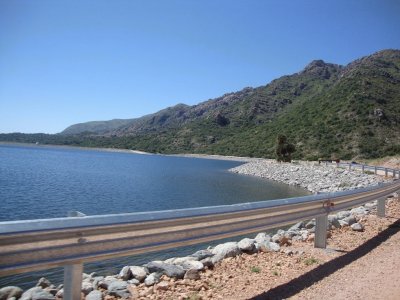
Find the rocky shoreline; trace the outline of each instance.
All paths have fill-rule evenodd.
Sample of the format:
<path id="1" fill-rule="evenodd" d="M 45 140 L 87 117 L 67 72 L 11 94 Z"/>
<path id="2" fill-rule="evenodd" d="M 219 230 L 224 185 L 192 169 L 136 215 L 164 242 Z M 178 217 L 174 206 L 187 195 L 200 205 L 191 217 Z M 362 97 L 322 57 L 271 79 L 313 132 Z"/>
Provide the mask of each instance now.
<path id="1" fill-rule="evenodd" d="M 338 168 L 334 165 L 326 165 L 315 162 L 278 163 L 271 160 L 258 159 L 239 166 L 229 171 L 240 174 L 256 176 L 284 183 L 290 185 L 302 187 L 313 193 L 334 192 L 355 189 L 375 185 L 382 182 L 388 182 L 392 180 L 384 177 L 372 174 L 362 173 L 356 170 L 350 170 L 342 168 Z"/>
<path id="2" fill-rule="evenodd" d="M 294 243 L 314 241 L 315 219 L 298 223 L 285 230 L 280 229 L 276 231 L 259 233 L 253 238 L 245 238 L 237 242 L 229 242 L 198 251 L 188 256 L 172 258 L 162 261 L 153 261 L 141 266 L 125 266 L 118 274 L 111 276 L 100 276 L 96 273 L 88 274 L 83 274 L 82 289 L 82 297 L 89 300 L 110 300 L 119 298 L 142 299 L 190 299 L 190 295 L 181 291 L 192 291 L 200 295 L 198 299 L 219 299 L 212 293 L 212 288 L 202 279 L 210 275 L 224 261 L 244 255 L 254 255 L 280 253 L 290 256 L 302 256 L 302 249 L 294 251 L 287 247 Z M 231 170 L 236 173 L 259 176 L 265 178 L 303 187 L 312 192 L 331 192 L 356 188 L 360 188 L 389 180 L 378 176 L 326 166 L 305 163 L 289 164 L 280 164 L 261 159 L 252 161 Z M 35 287 L 25 291 L 17 287 L 9 286 L 0 289 L 0 300 L 54 300 L 63 298 L 63 285 L 55 286 L 45 278 L 41 278 Z M 364 228 L 363 222 L 358 222 L 376 208 L 376 200 L 366 205 L 328 216 L 329 230 L 347 228 L 354 232 L 362 232 Z M 257 268 L 252 271 L 257 272 Z"/>

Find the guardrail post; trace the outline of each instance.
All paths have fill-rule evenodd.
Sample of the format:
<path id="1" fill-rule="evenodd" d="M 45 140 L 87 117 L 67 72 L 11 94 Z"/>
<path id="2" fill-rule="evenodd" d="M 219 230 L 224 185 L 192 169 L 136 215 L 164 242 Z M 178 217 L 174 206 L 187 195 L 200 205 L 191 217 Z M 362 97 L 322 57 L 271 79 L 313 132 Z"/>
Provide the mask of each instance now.
<path id="1" fill-rule="evenodd" d="M 351 163 L 349 163 L 349 170 L 351 170 Z"/>
<path id="2" fill-rule="evenodd" d="M 83 264 L 79 264 L 67 265 L 64 268 L 64 284 L 63 291 L 64 289 L 63 298 L 65 300 L 80 300 L 81 298 L 82 278 L 83 268 Z"/>
<path id="3" fill-rule="evenodd" d="M 388 175 L 388 170 L 389 169 L 385 168 L 385 177 L 389 176 Z"/>
<path id="4" fill-rule="evenodd" d="M 81 300 L 82 279 L 83 267 L 82 263 L 67 265 L 64 268 L 64 275 L 63 300 Z M 79 211 L 69 211 L 67 214 L 68 217 L 82 217 L 87 216 Z"/>
<path id="5" fill-rule="evenodd" d="M 386 198 L 381 198 L 377 200 L 377 215 L 380 217 L 385 217 L 385 210 Z"/>
<path id="6" fill-rule="evenodd" d="M 377 172 L 377 168 L 378 167 L 374 166 L 374 173 L 376 176 Z"/>
<path id="7" fill-rule="evenodd" d="M 365 169 L 365 165 L 362 165 L 362 173 L 364 173 Z"/>
<path id="8" fill-rule="evenodd" d="M 320 216 L 316 217 L 316 225 L 315 232 L 314 247 L 317 248 L 326 248 L 327 240 L 327 234 L 328 216 L 326 215 L 322 215 L 324 216 Z"/>

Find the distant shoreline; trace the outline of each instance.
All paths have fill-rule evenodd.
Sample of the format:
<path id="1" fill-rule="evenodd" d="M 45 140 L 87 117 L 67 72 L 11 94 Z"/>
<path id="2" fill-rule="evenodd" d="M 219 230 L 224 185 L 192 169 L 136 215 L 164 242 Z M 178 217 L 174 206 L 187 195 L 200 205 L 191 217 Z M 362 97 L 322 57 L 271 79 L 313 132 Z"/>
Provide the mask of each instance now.
<path id="1" fill-rule="evenodd" d="M 26 143 L 10 142 L 6 142 L 0 141 L 0 145 L 19 146 L 25 146 L 34 148 L 38 147 L 39 148 L 50 148 L 67 149 L 88 150 L 98 151 L 109 152 L 118 152 L 135 154 L 150 155 L 157 155 L 155 154 L 142 151 L 125 149 L 111 148 L 88 147 L 87 147 L 68 145 L 60 145 L 42 144 Z"/>
<path id="2" fill-rule="evenodd" d="M 26 143 L 10 142 L 6 142 L 0 141 L 0 145 L 19 146 L 25 146 L 33 148 L 45 148 L 66 149 L 89 150 L 106 152 L 127 153 L 131 154 L 150 155 L 166 156 L 177 157 L 196 158 L 205 159 L 224 160 L 228 160 L 244 162 L 248 162 L 261 159 L 261 158 L 242 157 L 230 156 L 217 155 L 207 154 L 184 154 L 186 153 L 178 154 L 173 154 L 151 153 L 143 151 L 126 149 L 112 148 L 87 147 L 68 145 L 58 145 L 42 144 Z"/>

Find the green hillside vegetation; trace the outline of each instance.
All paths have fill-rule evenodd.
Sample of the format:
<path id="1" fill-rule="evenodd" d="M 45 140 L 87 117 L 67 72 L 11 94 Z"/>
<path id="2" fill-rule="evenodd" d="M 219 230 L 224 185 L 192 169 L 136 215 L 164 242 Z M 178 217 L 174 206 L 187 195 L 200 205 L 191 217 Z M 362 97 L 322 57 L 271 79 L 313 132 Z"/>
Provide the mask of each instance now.
<path id="1" fill-rule="evenodd" d="M 62 134 L 67 135 L 81 134 L 85 132 L 90 133 L 100 134 L 115 130 L 132 122 L 135 119 L 116 119 L 108 121 L 94 121 L 76 124 L 70 126 L 60 133 Z"/>
<path id="2" fill-rule="evenodd" d="M 276 139 L 279 134 L 284 134 L 296 149 L 293 159 L 339 158 L 344 159 L 375 158 L 400 153 L 400 50 L 385 50 L 355 61 L 346 66 L 328 64 L 320 60 L 313 61 L 301 72 L 279 78 L 264 86 L 256 88 L 248 88 L 191 106 L 180 104 L 163 110 L 154 114 L 131 120 L 107 130 L 101 127 L 82 126 L 73 134 L 65 131 L 57 135 L 42 135 L 4 134 L 0 135 L 1 141 L 38 142 L 49 144 L 60 144 L 96 147 L 110 147 L 132 149 L 158 153 L 197 153 L 265 157 L 275 157 Z"/>

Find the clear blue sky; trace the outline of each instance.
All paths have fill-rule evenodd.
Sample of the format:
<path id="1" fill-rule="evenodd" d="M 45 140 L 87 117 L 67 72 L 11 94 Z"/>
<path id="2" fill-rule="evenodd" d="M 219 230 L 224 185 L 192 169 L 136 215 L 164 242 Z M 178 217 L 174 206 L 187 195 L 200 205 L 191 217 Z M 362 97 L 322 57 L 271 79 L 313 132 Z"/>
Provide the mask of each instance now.
<path id="1" fill-rule="evenodd" d="M 138 117 L 178 103 L 193 104 L 250 86 L 263 85 L 280 76 L 297 72 L 312 60 L 319 59 L 338 64 L 346 64 L 357 58 L 388 48 L 400 49 L 400 1 L 392 0 L 301 1 L 235 0 L 130 1 L 112 0 L 108 1 L 0 0 L 0 132 L 36 132 L 55 133 L 72 124 L 88 121 Z"/>

